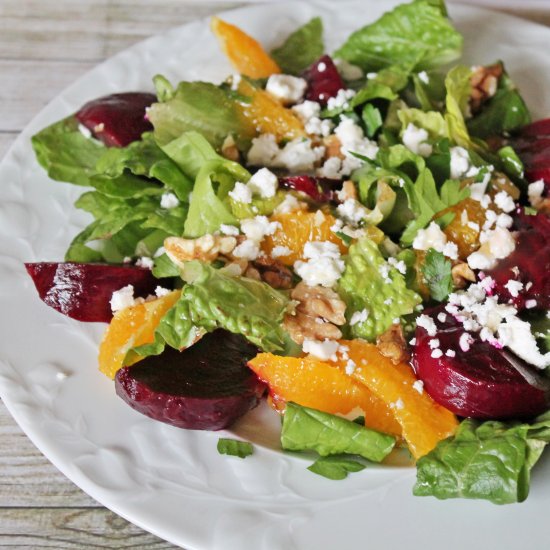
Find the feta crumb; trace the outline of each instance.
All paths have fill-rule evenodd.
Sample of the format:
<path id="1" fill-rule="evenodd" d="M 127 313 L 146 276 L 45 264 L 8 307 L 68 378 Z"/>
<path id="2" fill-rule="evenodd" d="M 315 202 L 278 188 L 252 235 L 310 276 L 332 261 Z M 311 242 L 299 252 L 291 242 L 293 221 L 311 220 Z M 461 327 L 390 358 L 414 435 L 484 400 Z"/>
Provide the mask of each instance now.
<path id="1" fill-rule="evenodd" d="M 256 259 L 260 253 L 259 245 L 257 241 L 250 239 L 246 239 L 234 249 L 232 253 L 234 257 L 245 259 L 249 261 L 252 261 Z"/>
<path id="2" fill-rule="evenodd" d="M 500 191 L 495 195 L 494 199 L 496 206 L 505 212 L 508 213 L 515 209 L 515 204 L 513 198 L 505 191 Z"/>
<path id="3" fill-rule="evenodd" d="M 450 173 L 451 179 L 459 179 L 465 175 L 470 168 L 470 159 L 468 151 L 465 148 L 458 146 L 450 148 Z"/>
<path id="4" fill-rule="evenodd" d="M 542 354 L 538 348 L 535 337 L 532 333 L 530 324 L 516 317 L 513 317 L 506 320 L 506 322 L 501 324 L 498 329 L 498 335 L 503 344 L 519 357 L 537 368 L 543 369 L 550 366 L 550 352 Z"/>
<path id="5" fill-rule="evenodd" d="M 324 156 L 325 150 L 325 146 L 313 146 L 312 141 L 308 139 L 297 138 L 289 142 L 278 152 L 271 165 L 275 167 L 285 168 L 291 172 L 295 172 L 312 171 L 316 163 Z"/>
<path id="6" fill-rule="evenodd" d="M 415 346 L 416 344 L 416 339 L 414 336 L 409 342 L 409 343 L 411 346 Z"/>
<path id="7" fill-rule="evenodd" d="M 356 368 L 357 367 L 355 362 L 351 359 L 349 359 L 346 364 L 345 367 L 345 371 L 347 375 L 352 375 Z"/>
<path id="8" fill-rule="evenodd" d="M 545 189 L 545 183 L 543 179 L 540 179 L 536 181 L 529 184 L 527 192 L 529 201 L 531 206 L 536 207 L 540 204 L 542 200 L 542 196 Z"/>
<path id="9" fill-rule="evenodd" d="M 408 149 L 414 153 L 424 157 L 427 157 L 432 154 L 433 147 L 427 142 L 429 137 L 428 133 L 425 129 L 416 127 L 413 123 L 409 123 L 402 136 L 402 142 Z"/>
<path id="10" fill-rule="evenodd" d="M 339 345 L 338 341 L 325 339 L 323 342 L 315 339 L 309 339 L 305 338 L 302 347 L 303 353 L 308 353 L 322 360 L 336 360 L 336 352 L 338 351 Z"/>
<path id="11" fill-rule="evenodd" d="M 456 356 L 456 352 L 455 351 L 451 349 L 447 349 L 445 353 L 446 356 L 452 358 L 454 358 Z"/>
<path id="12" fill-rule="evenodd" d="M 519 292 L 523 289 L 523 283 L 519 281 L 511 279 L 503 286 L 508 290 L 508 291 L 513 298 L 515 298 L 519 296 Z"/>
<path id="13" fill-rule="evenodd" d="M 168 192 L 162 194 L 160 204 L 161 208 L 166 209 L 171 209 L 179 206 L 180 202 L 176 195 L 173 193 Z"/>
<path id="14" fill-rule="evenodd" d="M 268 79 L 265 90 L 285 104 L 297 103 L 302 99 L 307 87 L 307 82 L 302 78 L 284 74 L 273 74 Z"/>
<path id="15" fill-rule="evenodd" d="M 337 95 L 328 99 L 327 104 L 327 109 L 331 110 L 340 108 L 347 109 L 349 108 L 349 100 L 353 98 L 356 94 L 355 90 L 349 89 L 341 89 L 337 91 Z"/>
<path id="16" fill-rule="evenodd" d="M 321 110 L 321 105 L 315 101 L 306 100 L 299 104 L 292 107 L 292 110 L 305 125 L 310 119 L 319 117 Z"/>
<path id="17" fill-rule="evenodd" d="M 441 349 L 435 348 L 437 349 L 433 349 L 431 353 L 431 357 L 437 359 L 442 357 L 443 356 L 443 352 Z"/>
<path id="18" fill-rule="evenodd" d="M 337 245 L 329 241 L 314 242 L 310 241 L 304 245 L 304 257 L 307 261 L 303 261 L 299 260 L 294 263 L 294 270 L 308 286 L 313 286 L 320 285 L 326 287 L 330 287 L 334 285 L 341 276 L 345 267 L 345 263 L 341 258 L 340 251 Z"/>
<path id="19" fill-rule="evenodd" d="M 291 254 L 291 249 L 286 246 L 284 246 L 278 245 L 273 248 L 271 252 L 271 257 L 274 258 L 278 258 L 282 256 L 287 256 Z"/>
<path id="20" fill-rule="evenodd" d="M 114 292 L 113 293 L 110 302 L 111 309 L 113 313 L 134 305 L 135 302 L 134 297 L 134 289 L 133 285 L 128 285 Z"/>
<path id="21" fill-rule="evenodd" d="M 221 224 L 219 229 L 222 234 L 229 236 L 238 236 L 239 234 L 239 228 L 235 226 L 226 224 Z"/>
<path id="22" fill-rule="evenodd" d="M 241 220 L 241 229 L 248 239 L 250 239 L 259 243 L 268 235 L 273 235 L 280 226 L 280 222 L 270 222 L 268 218 L 260 215 L 253 218 L 249 218 Z"/>
<path id="23" fill-rule="evenodd" d="M 274 211 L 275 214 L 284 214 L 289 213 L 293 211 L 303 209 L 303 203 L 300 203 L 295 196 L 289 193 L 286 193 L 283 202 L 276 207 Z"/>
<path id="24" fill-rule="evenodd" d="M 435 338 L 431 339 L 428 342 L 430 349 L 434 349 L 439 348 L 440 344 L 440 340 Z"/>
<path id="25" fill-rule="evenodd" d="M 270 198 L 275 196 L 278 186 L 278 177 L 266 168 L 260 168 L 250 179 L 247 183 L 247 186 L 251 189 L 252 193 L 264 198 Z"/>
<path id="26" fill-rule="evenodd" d="M 154 266 L 154 262 L 152 258 L 144 256 L 142 257 L 141 257 L 137 260 L 135 266 L 140 267 L 151 270 Z"/>
<path id="27" fill-rule="evenodd" d="M 531 309 L 536 308 L 537 304 L 537 301 L 534 299 L 528 299 L 530 300 L 526 300 L 525 305 L 526 309 Z"/>
<path id="28" fill-rule="evenodd" d="M 337 207 L 337 212 L 339 216 L 352 225 L 356 226 L 368 215 L 368 211 L 360 202 L 353 198 L 349 198 Z"/>
<path id="29" fill-rule="evenodd" d="M 447 316 L 444 312 L 440 312 L 439 314 L 438 312 L 437 318 L 441 323 L 445 323 Z"/>
<path id="30" fill-rule="evenodd" d="M 429 84 L 430 80 L 428 75 L 426 71 L 423 71 L 419 72 L 417 76 L 418 76 L 419 80 L 426 84 Z"/>
<path id="31" fill-rule="evenodd" d="M 416 380 L 413 384 L 412 386 L 414 390 L 415 390 L 420 394 L 422 394 L 424 390 L 423 389 L 424 385 L 423 381 L 419 380 Z"/>
<path id="32" fill-rule="evenodd" d="M 236 182 L 233 190 L 228 193 L 230 197 L 237 202 L 248 204 L 252 203 L 252 192 L 251 188 L 244 183 L 240 182 Z"/>
<path id="33" fill-rule="evenodd" d="M 166 295 L 171 293 L 172 291 L 169 289 L 167 289 L 158 285 L 155 289 L 155 295 L 160 298 L 161 297 L 166 296 Z"/>
<path id="34" fill-rule="evenodd" d="M 437 332 L 437 328 L 432 318 L 425 314 L 421 314 L 421 315 L 417 317 L 416 322 L 417 325 L 426 330 L 429 336 L 435 336 Z"/>
<path id="35" fill-rule="evenodd" d="M 271 166 L 275 158 L 279 152 L 279 148 L 275 136 L 272 134 L 262 134 L 259 136 L 252 139 L 252 145 L 247 155 L 247 161 L 249 165 L 256 166 Z"/>
<path id="36" fill-rule="evenodd" d="M 412 247 L 417 250 L 427 250 L 431 248 L 439 252 L 452 259 L 456 259 L 458 256 L 458 249 L 456 244 L 452 242 L 447 242 L 447 237 L 436 222 L 432 221 L 427 228 L 418 230 L 418 231 L 413 241 Z"/>
<path id="37" fill-rule="evenodd" d="M 369 313 L 370 312 L 366 309 L 362 309 L 364 310 L 357 311 L 353 313 L 349 322 L 350 326 L 353 326 L 359 323 L 363 323 L 364 322 L 368 319 Z"/>
<path id="38" fill-rule="evenodd" d="M 465 352 L 469 351 L 470 347 L 470 346 L 473 342 L 474 341 L 472 337 L 468 332 L 465 332 L 460 336 L 459 341 L 459 346 L 463 352 Z"/>

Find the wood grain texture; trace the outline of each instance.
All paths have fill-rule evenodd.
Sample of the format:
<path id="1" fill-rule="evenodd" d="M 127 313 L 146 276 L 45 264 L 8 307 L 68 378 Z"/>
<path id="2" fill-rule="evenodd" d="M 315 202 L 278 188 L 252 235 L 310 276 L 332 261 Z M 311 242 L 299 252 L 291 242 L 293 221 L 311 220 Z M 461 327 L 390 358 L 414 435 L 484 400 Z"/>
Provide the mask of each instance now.
<path id="1" fill-rule="evenodd" d="M 36 113 L 65 87 L 98 63 L 125 48 L 151 35 L 222 10 L 242 5 L 238 2 L 187 0 L 0 0 L 0 74 L 2 78 L 0 89 L 0 159 L 4 156 L 14 139 Z M 68 549 L 109 548 L 166 549 L 175 547 L 141 530 L 99 505 L 68 480 L 40 454 L 11 418 L 4 405 L 0 403 L 0 548 L 33 549 L 47 548 Z M 522 10 L 518 0 L 518 8 L 507 12 L 550 25 L 550 11 Z"/>

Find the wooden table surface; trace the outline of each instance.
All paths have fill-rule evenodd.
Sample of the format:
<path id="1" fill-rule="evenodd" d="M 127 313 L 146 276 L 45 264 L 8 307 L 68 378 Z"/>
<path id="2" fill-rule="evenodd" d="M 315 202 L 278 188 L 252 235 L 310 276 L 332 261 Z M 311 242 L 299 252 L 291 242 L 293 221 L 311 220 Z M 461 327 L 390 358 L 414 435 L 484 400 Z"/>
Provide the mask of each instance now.
<path id="1" fill-rule="evenodd" d="M 70 83 L 103 60 L 150 35 L 227 8 L 244 5 L 238 2 L 173 0 L 0 0 L 0 159 L 19 133 L 38 111 Z M 139 548 L 163 549 L 175 547 L 129 523 L 101 506 L 59 473 L 25 436 L 0 401 L 0 548 L 36 549 Z M 550 10 L 521 9 L 522 0 L 517 0 L 518 9 L 507 9 L 511 13 L 550 25 Z"/>

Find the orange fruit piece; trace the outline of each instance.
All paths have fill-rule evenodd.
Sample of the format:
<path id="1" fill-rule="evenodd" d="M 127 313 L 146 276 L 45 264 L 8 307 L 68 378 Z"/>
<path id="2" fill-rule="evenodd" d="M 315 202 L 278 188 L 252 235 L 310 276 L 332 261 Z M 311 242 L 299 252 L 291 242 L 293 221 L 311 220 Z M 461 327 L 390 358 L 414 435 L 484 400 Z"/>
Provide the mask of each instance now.
<path id="1" fill-rule="evenodd" d="M 315 213 L 298 210 L 287 213 L 275 214 L 270 217 L 270 221 L 275 221 L 281 224 L 273 235 L 267 236 L 262 242 L 261 249 L 269 256 L 275 246 L 285 246 L 292 252 L 286 255 L 276 257 L 283 264 L 291 266 L 298 260 L 303 260 L 303 250 L 306 243 L 310 241 L 329 241 L 338 245 L 342 254 L 347 253 L 347 247 L 343 242 L 331 229 L 336 220 L 332 215 L 323 213 L 319 210 Z"/>
<path id="2" fill-rule="evenodd" d="M 123 365 L 124 358 L 129 350 L 136 346 L 153 342 L 155 330 L 164 314 L 174 305 L 182 292 L 178 290 L 153 300 L 128 307 L 115 313 L 102 339 L 99 350 L 99 370 L 109 377 L 114 378 L 117 372 Z"/>
<path id="3" fill-rule="evenodd" d="M 290 140 L 307 136 L 303 124 L 293 111 L 285 107 L 275 98 L 264 90 L 257 88 L 245 80 L 241 80 L 238 87 L 238 92 L 249 98 L 249 102 L 239 103 L 244 118 L 256 129 L 259 134 L 274 134 L 277 143 L 284 139 Z"/>
<path id="4" fill-rule="evenodd" d="M 405 363 L 395 364 L 389 359 L 381 354 L 375 345 L 362 340 L 357 339 L 350 341 L 342 341 L 341 344 L 349 347 L 348 355 L 358 365 L 351 376 L 355 381 L 365 385 L 373 394 L 391 408 L 394 417 L 401 426 L 403 436 L 413 456 L 417 459 L 432 450 L 439 441 L 452 435 L 459 424 L 454 414 L 435 402 L 425 391 L 420 392 L 412 386 L 417 380 L 411 366 Z M 345 360 L 339 360 L 340 367 L 346 364 Z"/>
<path id="5" fill-rule="evenodd" d="M 281 70 L 275 61 L 268 55 L 260 44 L 253 38 L 237 27 L 226 22 L 217 17 L 211 18 L 211 29 L 219 41 L 222 49 L 238 73 L 249 77 L 255 79 L 268 77 L 273 74 L 280 73 Z"/>
<path id="6" fill-rule="evenodd" d="M 486 210 L 481 206 L 480 202 L 470 198 L 466 198 L 458 203 L 438 213 L 436 217 L 439 217 L 449 212 L 455 213 L 454 219 L 447 225 L 443 231 L 449 240 L 454 241 L 457 245 L 460 259 L 464 260 L 480 246 L 479 238 L 481 229 L 485 221 L 485 214 Z M 472 224 L 477 224 L 477 228 Z"/>
<path id="7" fill-rule="evenodd" d="M 284 410 L 286 402 L 290 401 L 333 414 L 347 414 L 358 408 L 363 411 L 366 426 L 376 430 L 398 436 L 401 434 L 401 427 L 395 420 L 391 410 L 383 401 L 379 399 L 363 384 L 355 382 L 344 370 L 334 363 L 324 362 L 311 356 L 300 358 L 279 356 L 268 353 L 261 353 L 248 362 L 249 367 L 268 385 L 272 404 L 279 411 Z"/>

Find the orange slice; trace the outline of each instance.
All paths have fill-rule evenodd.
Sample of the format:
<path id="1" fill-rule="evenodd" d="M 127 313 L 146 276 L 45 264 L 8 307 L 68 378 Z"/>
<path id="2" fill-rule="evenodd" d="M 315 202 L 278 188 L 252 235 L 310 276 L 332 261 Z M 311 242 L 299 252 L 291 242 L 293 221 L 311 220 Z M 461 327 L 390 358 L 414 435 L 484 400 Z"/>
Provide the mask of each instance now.
<path id="1" fill-rule="evenodd" d="M 121 310 L 115 314 L 104 335 L 99 350 L 99 370 L 109 377 L 114 378 L 117 372 L 123 365 L 124 358 L 129 350 L 136 346 L 153 342 L 155 330 L 164 314 L 175 304 L 180 295 L 181 291 L 174 291 L 166 295 L 150 301 L 134 305 Z"/>
<path id="2" fill-rule="evenodd" d="M 211 18 L 211 29 L 218 39 L 222 49 L 238 73 L 249 77 L 255 79 L 268 77 L 273 74 L 280 73 L 281 70 L 275 61 L 268 55 L 260 44 L 253 38 L 237 27 L 226 22 L 217 17 Z"/>

